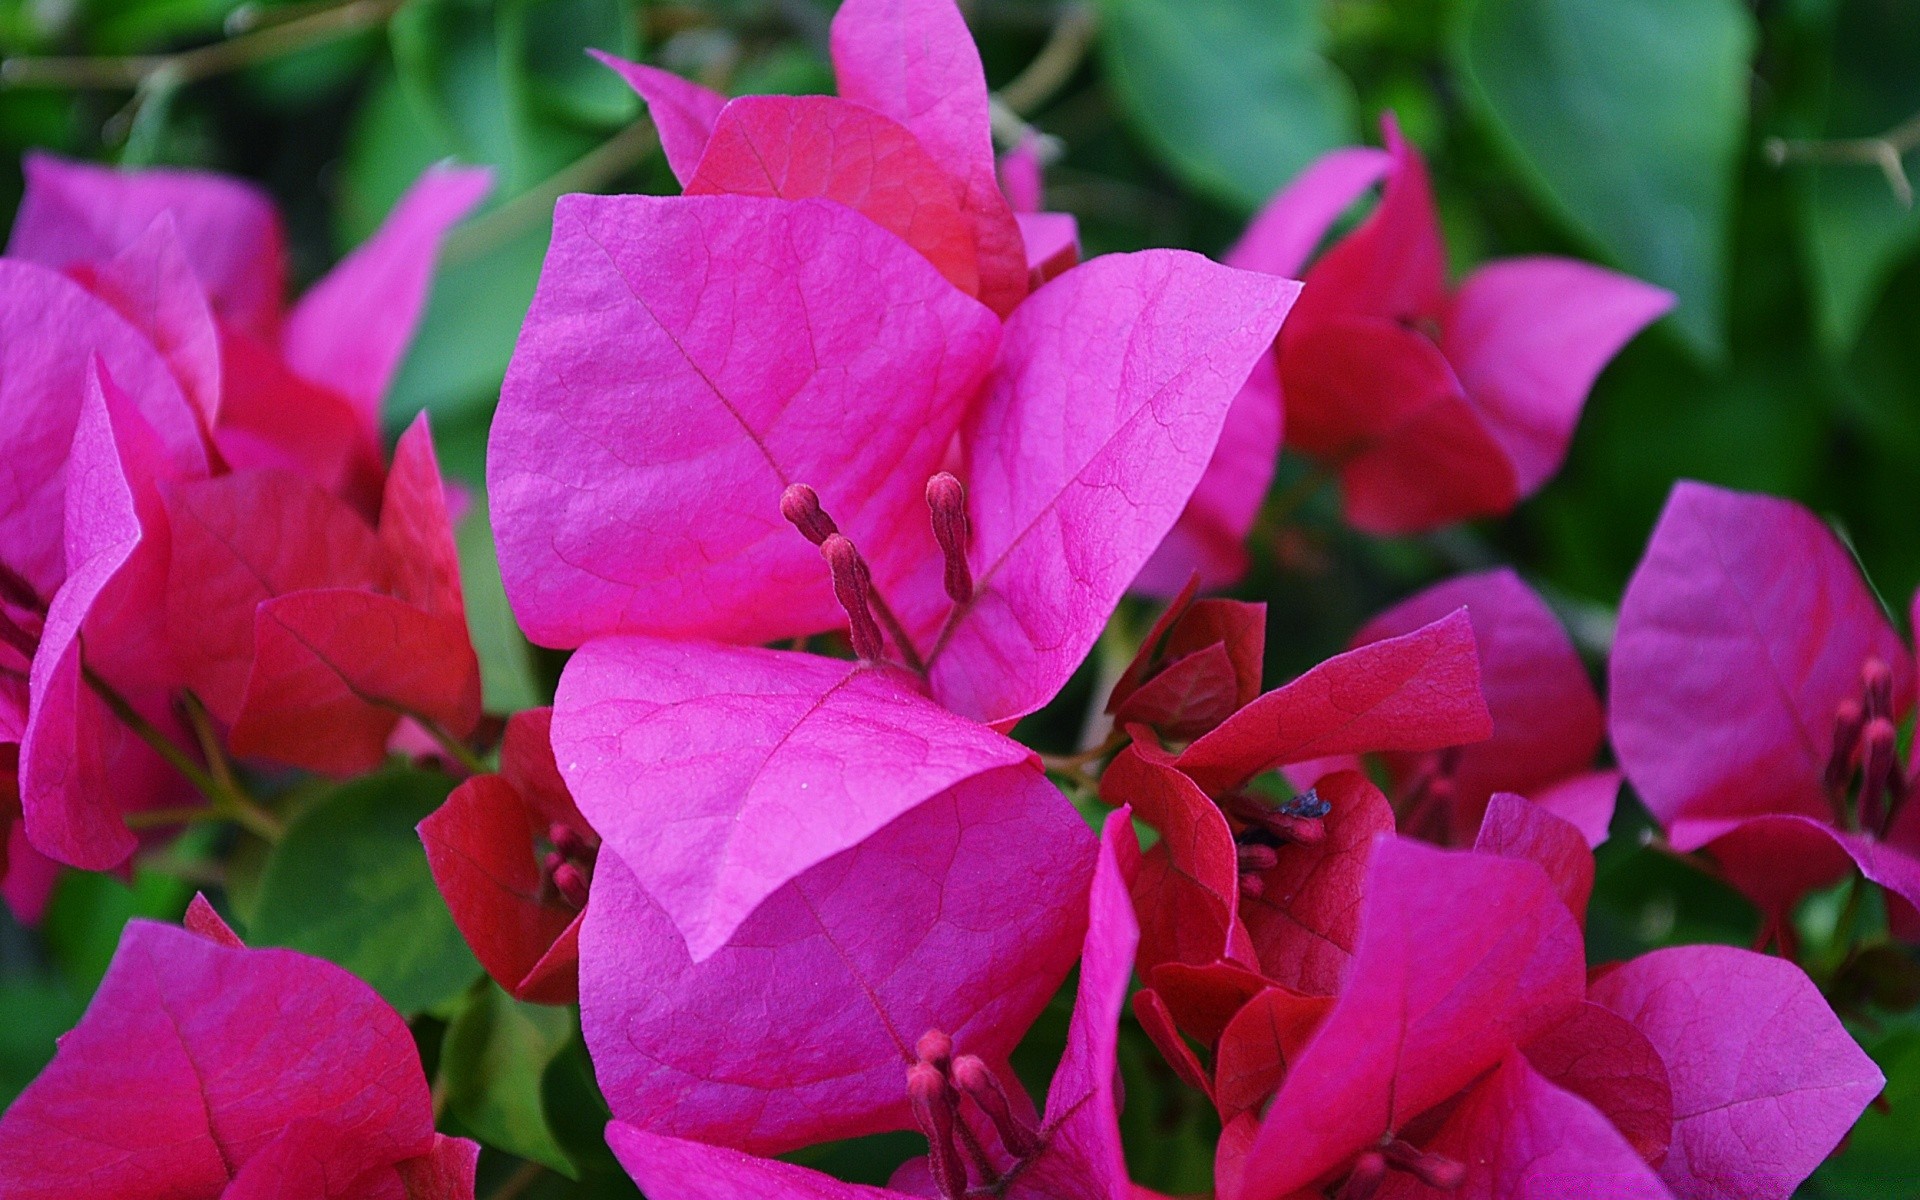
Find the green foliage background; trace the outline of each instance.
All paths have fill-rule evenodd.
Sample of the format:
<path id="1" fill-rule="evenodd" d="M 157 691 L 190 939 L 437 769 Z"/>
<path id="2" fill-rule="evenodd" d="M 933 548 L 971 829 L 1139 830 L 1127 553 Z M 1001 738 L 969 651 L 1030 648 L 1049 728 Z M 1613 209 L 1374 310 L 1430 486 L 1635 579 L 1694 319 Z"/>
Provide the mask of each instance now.
<path id="1" fill-rule="evenodd" d="M 1796 147 L 1884 133 L 1920 112 L 1920 2 L 1896 0 L 973 0 L 967 7 L 994 87 L 1060 150 L 1049 172 L 1049 205 L 1078 215 L 1088 254 L 1163 244 L 1219 252 L 1263 199 L 1321 150 L 1377 135 L 1388 109 L 1430 158 L 1455 270 L 1520 252 L 1588 256 L 1675 290 L 1679 309 L 1628 349 L 1597 387 L 1563 475 L 1509 520 L 1406 541 L 1372 541 L 1341 530 L 1323 496 L 1261 561 L 1247 591 L 1272 605 L 1270 681 L 1335 651 L 1367 615 L 1434 577 L 1511 561 L 1554 600 L 1595 662 L 1605 655 L 1614 607 L 1671 481 L 1685 476 L 1797 497 L 1832 518 L 1896 611 L 1920 582 L 1920 220 L 1879 167 Z M 18 201 L 18 154 L 34 147 L 125 163 L 213 167 L 257 179 L 279 198 L 291 227 L 296 277 L 308 280 L 367 233 L 420 168 L 445 156 L 495 167 L 499 184 L 486 212 L 452 238 L 425 327 L 390 401 L 391 425 L 430 409 L 448 468 L 480 490 L 486 422 L 544 251 L 551 199 L 564 190 L 675 191 L 637 101 L 582 49 L 643 57 L 732 92 L 829 90 L 826 0 L 0 0 L 0 205 Z M 254 940 L 298 946 L 356 967 L 415 1020 L 429 1070 L 443 1061 L 444 1122 L 488 1143 L 482 1186 L 532 1178 L 527 1196 L 631 1195 L 597 1138 L 601 1109 L 571 1014 L 518 1005 L 483 980 L 440 908 L 409 828 L 444 785 L 400 772 L 310 796 L 274 857 L 199 832 L 131 877 L 69 876 L 42 931 L 0 926 L 0 1097 L 23 1087 L 85 1004 L 129 915 L 177 916 L 195 886 L 218 885 Z M 1742 901 L 1637 841 L 1644 822 L 1628 811 L 1603 855 L 1592 933 L 1596 957 L 1678 940 L 1749 940 L 1754 920 Z M 1805 1194 L 1862 1199 L 1920 1197 L 1920 1022 L 1870 1013 L 1855 1029 L 1889 1073 L 1888 1109 L 1873 1113 Z M 1141 1182 L 1171 1191 L 1206 1187 L 1211 1143 L 1203 1101 L 1180 1090 L 1133 1029 L 1125 1040 L 1130 1150 Z M 482 507 L 461 531 L 470 608 L 493 711 L 544 701 L 556 667 L 520 641 L 499 589 Z M 167 54 L 272 29 L 301 35 L 198 80 L 156 69 L 138 89 L 53 84 L 21 56 Z M 817 1152 L 821 1164 L 871 1179 L 913 1146 L 899 1138 Z M 1065 1019 L 1064 999 L 1036 1031 L 1035 1078 L 1042 1083 Z M 1839 906 L 1815 900 L 1804 919 L 1814 934 Z"/>

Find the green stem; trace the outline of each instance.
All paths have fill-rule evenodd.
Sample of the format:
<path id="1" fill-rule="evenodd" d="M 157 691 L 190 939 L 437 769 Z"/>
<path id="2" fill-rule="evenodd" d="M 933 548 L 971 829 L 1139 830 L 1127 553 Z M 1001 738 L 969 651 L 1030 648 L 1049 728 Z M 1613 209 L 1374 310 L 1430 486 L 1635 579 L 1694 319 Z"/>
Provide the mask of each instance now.
<path id="1" fill-rule="evenodd" d="M 421 716 L 410 714 L 415 722 L 428 733 L 443 750 L 469 773 L 475 775 L 488 773 L 491 768 L 487 762 L 437 722 Z"/>

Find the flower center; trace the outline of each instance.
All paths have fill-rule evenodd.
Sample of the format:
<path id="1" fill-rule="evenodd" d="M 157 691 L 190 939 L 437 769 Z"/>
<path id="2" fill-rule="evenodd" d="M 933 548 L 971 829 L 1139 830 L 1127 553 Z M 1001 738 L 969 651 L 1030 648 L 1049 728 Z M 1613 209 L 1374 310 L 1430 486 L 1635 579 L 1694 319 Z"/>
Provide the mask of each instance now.
<path id="1" fill-rule="evenodd" d="M 1398 1171 L 1412 1176 L 1427 1187 L 1444 1192 L 1457 1191 L 1465 1181 L 1466 1170 L 1463 1164 L 1447 1157 L 1422 1151 L 1401 1139 L 1389 1136 L 1384 1138 L 1378 1148 L 1367 1150 L 1358 1156 L 1344 1183 L 1335 1194 L 1338 1200 L 1369 1200 L 1381 1187 L 1390 1171 Z"/>
<path id="2" fill-rule="evenodd" d="M 1893 673 L 1886 663 L 1872 656 L 1862 665 L 1859 696 L 1842 699 L 1835 711 L 1830 753 L 1822 779 L 1838 826 L 1884 834 L 1908 791 L 1906 773 L 1900 761 L 1897 730 L 1892 711 Z"/>
<path id="3" fill-rule="evenodd" d="M 907 1069 L 908 1095 L 915 1119 L 929 1143 L 929 1168 L 942 1200 L 959 1200 L 968 1195 L 999 1195 L 1020 1169 L 1044 1149 L 1047 1135 L 1018 1114 L 1000 1078 L 978 1056 L 954 1054 L 952 1039 L 939 1030 L 929 1030 L 915 1045 L 915 1060 Z M 963 1118 L 963 1100 L 984 1117 L 998 1139 L 1008 1165 L 1001 1167 Z"/>
<path id="4" fill-rule="evenodd" d="M 563 823 L 555 822 L 547 830 L 546 841 L 552 847 L 542 858 L 543 889 L 577 911 L 586 906 L 593 867 L 597 856 L 597 846 L 573 828 Z"/>
<path id="5" fill-rule="evenodd" d="M 1325 838 L 1324 818 L 1332 806 L 1311 789 L 1276 806 L 1259 797 L 1245 792 L 1230 792 L 1219 799 L 1220 806 L 1227 816 L 1245 827 L 1234 836 L 1240 887 L 1247 895 L 1258 896 L 1264 893 L 1264 874 L 1279 864 L 1279 850 L 1288 844 L 1315 845 Z"/>
<path id="6" fill-rule="evenodd" d="M 782 516 L 819 549 L 828 565 L 835 597 L 849 619 L 849 639 L 856 655 L 863 661 L 884 662 L 890 639 L 902 665 L 920 675 L 926 675 L 926 663 L 894 613 L 873 585 L 870 568 L 852 541 L 844 535 L 824 509 L 816 491 L 804 483 L 793 483 L 783 492 L 780 503 Z M 964 486 L 952 473 L 939 472 L 928 480 L 926 496 L 933 533 L 943 555 L 943 587 L 953 606 L 949 625 L 973 598 L 974 582 L 966 555 L 971 533 Z"/>

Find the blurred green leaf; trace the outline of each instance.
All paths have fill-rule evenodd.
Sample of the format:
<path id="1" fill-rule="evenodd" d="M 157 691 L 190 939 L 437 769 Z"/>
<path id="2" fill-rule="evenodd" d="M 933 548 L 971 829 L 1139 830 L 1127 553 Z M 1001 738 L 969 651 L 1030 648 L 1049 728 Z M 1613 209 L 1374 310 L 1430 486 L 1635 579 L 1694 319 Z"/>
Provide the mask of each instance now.
<path id="1" fill-rule="evenodd" d="M 433 773 L 393 770 L 347 783 L 300 814 L 272 853 L 263 876 L 249 940 L 255 944 L 286 946 L 332 960 L 363 978 L 402 1013 L 414 1014 L 455 998 L 481 971 L 435 887 L 414 826 L 444 800 L 451 781 Z"/>
<path id="2" fill-rule="evenodd" d="M 0 980 L 0 1107 L 11 1101 L 50 1062 L 56 1047 L 56 1040 L 77 1022 L 85 1006 L 62 980 L 45 975 Z"/>
<path id="3" fill-rule="evenodd" d="M 1795 169 L 1804 194 L 1802 229 L 1808 252 L 1822 340 L 1833 351 L 1850 348 L 1893 270 L 1920 240 L 1920 211 L 1902 204 L 1879 167 L 1869 162 L 1808 164 Z M 1817 128 L 1820 139 L 1846 139 L 1879 136 L 1920 112 L 1920 6 L 1877 0 L 1846 0 L 1836 13 L 1825 118 Z"/>
<path id="4" fill-rule="evenodd" d="M 549 1128 L 541 1087 L 545 1072 L 573 1036 L 574 1020 L 568 1009 L 519 1003 L 487 978 L 470 991 L 466 1001 L 447 1028 L 441 1056 L 441 1080 L 448 1108 L 479 1141 L 578 1179 L 578 1171 Z"/>
<path id="5" fill-rule="evenodd" d="M 194 891 L 192 886 L 177 878 L 149 869 L 135 869 L 131 886 L 108 873 L 65 871 L 61 876 L 41 929 L 49 952 L 66 980 L 83 996 L 90 996 L 106 972 L 127 921 L 137 917 L 172 921 L 181 916 Z"/>
<path id="6" fill-rule="evenodd" d="M 1575 227 L 1627 271 L 1677 292 L 1676 323 L 1695 347 L 1718 359 L 1725 347 L 1726 271 L 1734 190 L 1747 116 L 1750 60 L 1756 37 L 1752 16 L 1738 0 L 1475 0 L 1467 10 L 1457 63 L 1483 110 L 1511 145 L 1529 183 Z"/>
<path id="7" fill-rule="evenodd" d="M 535 677 L 529 644 L 517 625 L 505 595 L 484 498 L 476 495 L 472 510 L 462 522 L 457 534 L 464 599 L 468 626 L 480 664 L 485 709 L 494 713 L 512 713 L 544 703 Z"/>
<path id="8" fill-rule="evenodd" d="M 1318 0 L 1100 0 L 1101 34 L 1110 81 L 1141 133 L 1172 168 L 1197 188 L 1245 210 L 1254 209 L 1319 154 L 1354 137 L 1353 89 L 1321 55 L 1323 37 Z"/>
<path id="9" fill-rule="evenodd" d="M 638 98 L 622 79 L 585 53 L 588 46 L 631 59 L 639 56 L 639 16 L 635 0 L 512 0 L 502 6 L 501 37 L 509 44 L 509 58 L 517 64 L 522 94 L 533 112 L 611 129 L 634 119 L 639 109 Z"/>

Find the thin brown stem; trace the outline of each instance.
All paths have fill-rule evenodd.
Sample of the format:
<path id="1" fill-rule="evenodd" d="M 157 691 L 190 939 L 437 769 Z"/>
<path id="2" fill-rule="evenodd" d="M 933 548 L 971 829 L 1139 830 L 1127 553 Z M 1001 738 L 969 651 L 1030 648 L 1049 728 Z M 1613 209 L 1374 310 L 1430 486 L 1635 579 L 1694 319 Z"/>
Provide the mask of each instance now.
<path id="1" fill-rule="evenodd" d="M 0 61 L 0 87 L 37 88 L 148 89 L 161 80 L 184 85 L 355 34 L 385 23 L 406 0 L 345 0 L 297 18 L 254 28 L 219 42 L 165 55 L 19 57 Z"/>
<path id="2" fill-rule="evenodd" d="M 427 733 L 446 754 L 471 774 L 484 774 L 490 770 L 489 764 L 481 757 L 437 722 L 422 716 L 412 715 L 412 719 Z"/>
<path id="3" fill-rule="evenodd" d="M 1920 112 L 1881 134 L 1869 137 L 1831 140 L 1769 138 L 1765 145 L 1765 154 L 1776 168 L 1794 162 L 1855 164 L 1875 166 L 1880 169 L 1898 202 L 1907 209 L 1914 206 L 1914 189 L 1902 162 L 1906 154 L 1920 147 Z"/>
<path id="4" fill-rule="evenodd" d="M 1014 114 L 1023 116 L 1041 107 L 1065 85 L 1079 68 L 1093 44 L 1097 33 L 1097 19 L 1093 5 L 1086 3 L 1074 3 L 1063 9 L 1053 26 L 1048 41 L 1022 71 L 997 92 L 999 101 Z"/>

